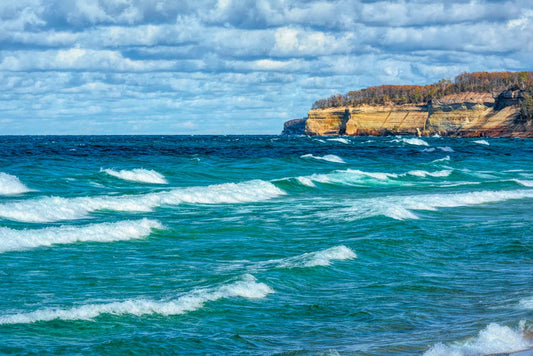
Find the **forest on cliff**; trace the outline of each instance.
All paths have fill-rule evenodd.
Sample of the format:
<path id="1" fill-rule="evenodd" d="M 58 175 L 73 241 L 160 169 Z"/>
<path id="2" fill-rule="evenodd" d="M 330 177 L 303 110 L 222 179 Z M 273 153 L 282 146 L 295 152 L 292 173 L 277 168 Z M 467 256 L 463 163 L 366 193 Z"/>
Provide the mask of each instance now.
<path id="1" fill-rule="evenodd" d="M 439 82 L 427 85 L 386 85 L 371 87 L 355 91 L 351 91 L 343 95 L 337 94 L 325 99 L 319 99 L 313 105 L 312 109 L 321 109 L 333 107 L 356 106 L 364 104 L 372 105 L 426 103 L 430 100 L 438 99 L 447 95 L 468 92 L 491 93 L 494 98 L 506 91 L 519 91 L 520 95 L 521 113 L 523 117 L 533 117 L 533 72 L 528 71 L 520 72 L 483 72 L 463 73 L 455 77 L 453 81 L 448 79 L 443 79 Z"/>

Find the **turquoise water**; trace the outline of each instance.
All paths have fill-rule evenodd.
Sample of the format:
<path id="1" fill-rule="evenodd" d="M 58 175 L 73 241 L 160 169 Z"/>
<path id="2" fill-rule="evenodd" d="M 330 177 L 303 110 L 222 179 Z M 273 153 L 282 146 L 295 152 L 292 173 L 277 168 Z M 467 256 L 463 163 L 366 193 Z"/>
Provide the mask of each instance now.
<path id="1" fill-rule="evenodd" d="M 533 305 L 533 140 L 376 137 L 328 138 L 261 136 L 159 137 L 0 137 L 0 352 L 4 354 L 181 354 L 384 355 L 477 355 L 529 348 Z"/>

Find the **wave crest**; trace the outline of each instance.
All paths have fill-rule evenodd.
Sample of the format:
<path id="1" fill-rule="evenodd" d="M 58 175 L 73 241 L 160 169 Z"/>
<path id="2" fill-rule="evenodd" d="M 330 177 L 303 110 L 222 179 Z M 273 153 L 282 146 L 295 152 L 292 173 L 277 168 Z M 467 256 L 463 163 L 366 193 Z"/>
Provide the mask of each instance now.
<path id="1" fill-rule="evenodd" d="M 137 168 L 130 170 L 122 170 L 118 171 L 111 169 L 101 169 L 101 172 L 104 172 L 111 176 L 121 179 L 130 181 L 146 183 L 159 184 L 168 184 L 168 182 L 163 175 L 153 170 L 149 170 Z"/>
<path id="2" fill-rule="evenodd" d="M 315 156 L 311 154 L 306 154 L 306 155 L 299 156 L 304 159 L 310 159 L 326 161 L 336 163 L 346 163 L 343 159 L 338 156 L 330 154 L 322 156 Z"/>
<path id="3" fill-rule="evenodd" d="M 1 172 L 0 173 L 0 195 L 14 195 L 26 193 L 32 190 L 27 187 L 20 181 L 18 177 Z"/>
<path id="4" fill-rule="evenodd" d="M 12 220 L 28 222 L 49 222 L 76 219 L 87 217 L 89 213 L 99 210 L 130 211 L 148 212 L 156 207 L 164 205 L 178 205 L 183 203 L 198 204 L 244 203 L 268 200 L 286 193 L 268 181 L 255 180 L 237 183 L 228 183 L 216 185 L 181 188 L 164 192 L 150 193 L 142 195 L 107 196 L 69 198 L 55 197 L 50 197 L 0 204 L 0 217 Z"/>
<path id="5" fill-rule="evenodd" d="M 358 256 L 349 248 L 343 245 L 339 245 L 325 250 L 307 253 L 297 256 L 275 261 L 268 261 L 271 262 L 276 262 L 278 268 L 293 268 L 304 267 L 329 266 L 334 261 L 340 261 L 354 259 Z"/>
<path id="6" fill-rule="evenodd" d="M 139 316 L 157 314 L 165 316 L 178 315 L 197 310 L 203 307 L 204 303 L 224 299 L 238 297 L 250 299 L 261 299 L 274 292 L 269 286 L 263 283 L 258 283 L 253 275 L 244 275 L 240 281 L 210 289 L 200 289 L 194 290 L 174 300 L 166 301 L 157 301 L 146 299 L 129 299 L 124 301 L 99 304 L 88 304 L 67 309 L 55 308 L 47 308 L 31 312 L 0 316 L 0 324 L 22 324 L 55 320 L 91 320 L 103 314 L 119 315 L 134 315 Z"/>
<path id="7" fill-rule="evenodd" d="M 161 223 L 155 220 L 143 219 L 135 221 L 124 221 L 112 223 L 106 223 L 94 224 L 82 227 L 71 226 L 51 227 L 34 230 L 17 230 L 0 227 L 0 234 L 2 238 L 0 241 L 0 253 L 11 251 L 19 251 L 44 246 L 50 246 L 56 244 L 65 244 L 90 241 L 97 242 L 109 242 L 143 238 L 149 235 L 152 229 L 162 229 L 163 227 Z"/>
<path id="8" fill-rule="evenodd" d="M 447 345 L 439 343 L 431 347 L 428 351 L 424 353 L 424 356 L 447 356 L 451 355 L 458 356 L 496 354 L 514 352 L 526 349 L 532 346 L 530 342 L 524 336 L 524 322 L 521 322 L 516 330 L 509 327 L 500 325 L 496 323 L 491 323 L 475 337 L 465 341 Z"/>

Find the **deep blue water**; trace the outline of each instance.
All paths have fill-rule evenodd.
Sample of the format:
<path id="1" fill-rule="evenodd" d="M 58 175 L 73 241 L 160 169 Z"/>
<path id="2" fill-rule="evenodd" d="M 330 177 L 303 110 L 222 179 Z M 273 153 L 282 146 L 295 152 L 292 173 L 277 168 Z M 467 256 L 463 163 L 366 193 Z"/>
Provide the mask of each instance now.
<path id="1" fill-rule="evenodd" d="M 533 140 L 381 137 L 327 138 L 263 136 L 74 136 L 10 137 L 0 137 L 0 354 L 146 354 L 419 355 L 476 355 L 517 350 L 531 346 L 533 298 Z"/>

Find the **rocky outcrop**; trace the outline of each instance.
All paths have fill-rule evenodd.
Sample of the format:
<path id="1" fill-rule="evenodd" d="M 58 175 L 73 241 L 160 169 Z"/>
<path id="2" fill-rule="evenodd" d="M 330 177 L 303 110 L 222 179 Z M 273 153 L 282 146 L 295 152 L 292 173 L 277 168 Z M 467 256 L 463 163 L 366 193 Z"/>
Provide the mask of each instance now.
<path id="1" fill-rule="evenodd" d="M 284 128 L 282 132 L 282 135 L 305 135 L 306 119 L 304 118 L 301 119 L 296 119 L 288 121 L 284 123 Z"/>
<path id="2" fill-rule="evenodd" d="M 520 102 L 523 97 L 518 88 L 511 88 L 495 97 L 490 93 L 479 93 L 467 92 L 445 96 L 437 100 L 433 100 L 426 103 L 398 105 L 363 105 L 355 107 L 343 107 L 320 109 L 314 109 L 308 112 L 308 117 L 305 121 L 305 135 L 351 135 L 355 136 L 374 135 L 432 135 L 437 134 L 449 136 L 478 137 L 482 136 L 493 137 L 533 137 L 533 123 L 520 117 Z M 300 120 L 297 125 L 303 125 Z"/>

